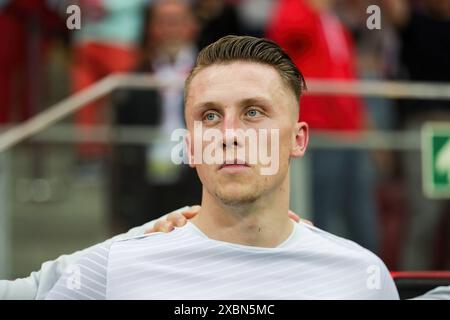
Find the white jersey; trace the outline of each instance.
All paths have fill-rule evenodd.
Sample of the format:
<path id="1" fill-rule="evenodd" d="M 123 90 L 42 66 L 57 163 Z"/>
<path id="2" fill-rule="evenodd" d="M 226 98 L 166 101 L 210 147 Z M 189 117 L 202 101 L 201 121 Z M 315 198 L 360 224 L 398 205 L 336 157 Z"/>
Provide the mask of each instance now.
<path id="1" fill-rule="evenodd" d="M 46 299 L 174 299 L 187 300 L 200 299 L 204 300 L 229 299 L 274 299 L 399 299 L 395 285 L 384 263 L 371 252 L 350 241 L 333 235 L 303 223 L 296 224 L 291 236 L 276 248 L 265 248 L 241 245 L 210 239 L 189 221 L 185 226 L 168 233 L 156 233 L 98 246 L 69 268 L 49 293 Z"/>

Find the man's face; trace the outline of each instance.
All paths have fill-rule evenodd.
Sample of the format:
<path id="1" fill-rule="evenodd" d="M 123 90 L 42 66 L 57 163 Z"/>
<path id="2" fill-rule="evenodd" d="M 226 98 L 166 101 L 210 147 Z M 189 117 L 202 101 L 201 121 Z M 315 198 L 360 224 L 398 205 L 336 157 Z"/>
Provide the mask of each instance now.
<path id="1" fill-rule="evenodd" d="M 237 205 L 251 203 L 268 193 L 280 188 L 288 173 L 289 161 L 290 157 L 298 157 L 304 154 L 308 137 L 306 124 L 297 122 L 298 116 L 298 102 L 291 90 L 283 81 L 281 77 L 273 67 L 252 62 L 235 62 L 227 64 L 216 64 L 200 70 L 193 78 L 189 86 L 186 101 L 185 118 L 190 135 L 189 148 L 192 156 L 195 152 L 194 145 L 200 145 L 203 152 L 211 141 L 195 141 L 203 137 L 194 134 L 194 122 L 201 123 L 204 131 L 215 129 L 220 131 L 224 141 L 215 145 L 216 151 L 222 149 L 226 163 L 212 164 L 201 163 L 194 165 L 205 190 L 223 203 L 229 205 Z M 267 153 L 271 158 L 278 157 L 279 165 L 276 171 L 268 175 L 261 174 L 263 163 L 258 155 L 256 164 L 249 159 L 253 149 L 250 144 L 256 145 L 259 152 L 262 147 L 267 148 Z M 227 130 L 238 130 L 236 129 L 255 131 L 257 139 L 253 141 L 238 136 L 227 134 Z M 239 165 L 226 165 L 231 162 L 237 163 L 238 159 L 247 163 Z M 245 151 L 243 157 L 238 156 L 243 147 Z M 272 135 L 276 130 L 279 135 Z M 262 131 L 266 132 L 265 139 Z"/>

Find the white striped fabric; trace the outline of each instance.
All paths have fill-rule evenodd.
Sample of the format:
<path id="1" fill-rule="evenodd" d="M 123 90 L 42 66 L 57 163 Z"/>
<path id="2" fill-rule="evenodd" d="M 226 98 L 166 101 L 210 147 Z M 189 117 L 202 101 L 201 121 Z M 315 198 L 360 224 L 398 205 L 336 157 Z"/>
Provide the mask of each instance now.
<path id="1" fill-rule="evenodd" d="M 207 300 L 230 299 L 398 299 L 398 294 L 394 283 L 382 261 L 371 252 L 350 241 L 335 236 L 314 227 L 301 223 L 296 225 L 292 234 L 286 241 L 276 248 L 265 248 L 239 245 L 210 239 L 193 224 L 189 222 L 185 227 L 175 229 L 172 233 L 158 233 L 115 242 L 111 245 L 98 246 L 68 269 L 48 295 L 47 299 L 198 299 Z"/>

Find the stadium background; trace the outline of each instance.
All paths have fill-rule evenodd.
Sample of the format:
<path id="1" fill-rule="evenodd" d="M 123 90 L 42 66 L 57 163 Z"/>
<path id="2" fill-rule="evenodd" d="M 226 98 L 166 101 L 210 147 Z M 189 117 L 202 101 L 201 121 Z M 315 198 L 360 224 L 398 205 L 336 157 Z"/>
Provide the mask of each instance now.
<path id="1" fill-rule="evenodd" d="M 351 239 L 377 253 L 391 270 L 448 270 L 450 266 L 450 202 L 445 199 L 430 199 L 423 194 L 420 135 L 421 125 L 428 121 L 450 121 L 449 83 L 450 77 L 450 1 L 280 0 L 196 0 L 191 1 L 109 0 L 60 1 L 2 0 L 0 6 L 0 140 L 0 154 L 0 279 L 11 279 L 26 276 L 46 261 L 91 245 L 185 205 L 200 203 L 200 186 L 194 172 L 183 166 L 172 166 L 167 157 L 170 145 L 166 134 L 183 125 L 181 114 L 182 80 L 192 64 L 197 50 L 226 34 L 243 34 L 270 37 L 285 48 L 305 75 L 309 89 L 302 101 L 302 117 L 312 126 L 311 142 L 307 158 L 293 162 L 292 175 L 291 209 L 326 230 Z M 69 30 L 66 24 L 69 15 L 66 10 L 71 3 L 81 7 L 81 30 Z M 376 4 L 381 10 L 381 29 L 369 29 L 367 7 Z M 14 137 L 4 134 L 12 128 L 16 129 Z"/>

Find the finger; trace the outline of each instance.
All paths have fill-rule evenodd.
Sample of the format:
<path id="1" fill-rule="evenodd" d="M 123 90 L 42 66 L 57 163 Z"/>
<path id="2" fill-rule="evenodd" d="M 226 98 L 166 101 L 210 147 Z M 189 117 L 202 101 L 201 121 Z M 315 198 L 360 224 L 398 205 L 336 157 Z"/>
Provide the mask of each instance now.
<path id="1" fill-rule="evenodd" d="M 169 232 L 173 230 L 174 228 L 174 226 L 172 222 L 164 220 L 158 220 L 154 225 L 152 229 L 152 232 Z"/>
<path id="2" fill-rule="evenodd" d="M 180 227 L 186 224 L 187 223 L 187 219 L 185 217 L 182 213 L 177 212 L 168 215 L 166 220 L 172 223 L 174 226 L 179 227 Z"/>
<path id="3" fill-rule="evenodd" d="M 312 222 L 308 220 L 304 219 L 300 219 L 300 221 L 307 224 L 311 226 L 314 226 Z"/>
<path id="4" fill-rule="evenodd" d="M 158 232 L 162 229 L 162 225 L 164 222 L 164 220 L 158 220 L 149 231 L 148 233 L 151 233 Z"/>
<path id="5" fill-rule="evenodd" d="M 190 207 L 190 210 L 195 212 L 199 212 L 201 210 L 201 206 L 199 205 L 194 205 Z"/>
<path id="6" fill-rule="evenodd" d="M 164 221 L 164 222 L 159 230 L 156 231 L 167 233 L 170 232 L 174 230 L 174 224 L 172 222 L 168 221 Z"/>
<path id="7" fill-rule="evenodd" d="M 155 225 L 152 225 L 154 226 L 150 228 L 145 231 L 144 234 L 147 234 L 145 235 L 153 233 L 158 232 L 156 228 L 155 229 Z"/>
<path id="8" fill-rule="evenodd" d="M 293 220 L 298 223 L 301 220 L 299 216 L 292 211 L 290 209 L 288 212 L 288 216 Z"/>

